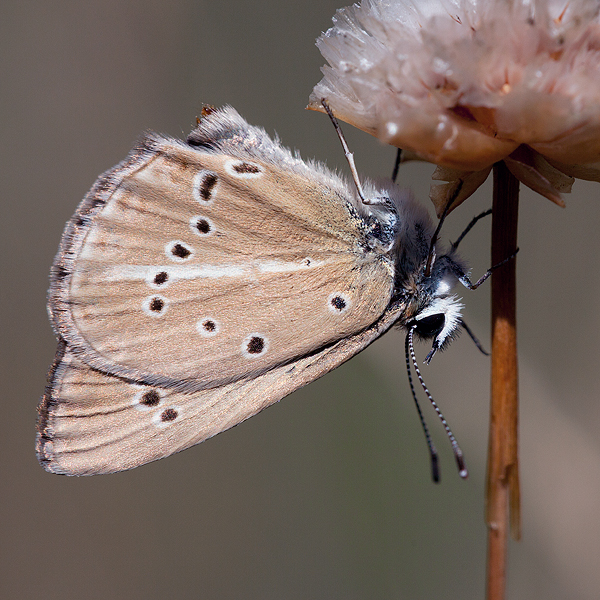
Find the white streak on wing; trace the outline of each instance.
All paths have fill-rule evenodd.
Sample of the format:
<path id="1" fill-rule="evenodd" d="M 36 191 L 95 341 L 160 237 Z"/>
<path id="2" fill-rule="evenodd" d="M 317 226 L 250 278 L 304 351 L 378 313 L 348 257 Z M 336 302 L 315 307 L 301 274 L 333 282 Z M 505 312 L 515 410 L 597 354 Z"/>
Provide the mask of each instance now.
<path id="1" fill-rule="evenodd" d="M 254 276 L 260 273 L 283 273 L 301 271 L 324 265 L 326 261 L 319 261 L 311 260 L 307 266 L 306 259 L 300 262 L 276 261 L 256 261 L 249 263 L 241 263 L 225 265 L 154 265 L 150 266 L 144 265 L 120 265 L 107 268 L 103 273 L 107 281 L 146 280 L 153 277 L 157 273 L 163 271 L 168 273 L 169 280 L 218 279 L 217 278 Z"/>
<path id="2" fill-rule="evenodd" d="M 317 266 L 322 266 L 326 261 L 313 261 L 312 259 L 308 265 L 306 263 L 307 259 L 301 262 L 271 261 L 256 262 L 256 267 L 259 272 L 264 273 L 273 272 L 271 273 L 284 272 L 289 272 L 305 270 Z"/>

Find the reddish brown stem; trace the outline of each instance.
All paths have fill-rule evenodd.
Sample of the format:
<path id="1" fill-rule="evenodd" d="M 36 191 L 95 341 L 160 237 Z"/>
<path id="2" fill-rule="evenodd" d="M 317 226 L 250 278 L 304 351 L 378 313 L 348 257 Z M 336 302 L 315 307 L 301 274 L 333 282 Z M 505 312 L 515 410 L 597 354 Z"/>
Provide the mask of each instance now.
<path id="1" fill-rule="evenodd" d="M 488 535 L 487 600 L 503 600 L 505 596 L 506 568 L 509 524 L 513 539 L 520 539 L 520 499 L 518 465 L 518 376 L 516 330 L 516 260 L 512 259 L 492 273 L 492 353 L 491 376 L 491 408 L 487 479 L 486 516 Z M 493 214 L 492 221 L 492 264 L 498 264 L 516 251 L 517 238 L 519 183 L 502 162 L 494 166 Z"/>

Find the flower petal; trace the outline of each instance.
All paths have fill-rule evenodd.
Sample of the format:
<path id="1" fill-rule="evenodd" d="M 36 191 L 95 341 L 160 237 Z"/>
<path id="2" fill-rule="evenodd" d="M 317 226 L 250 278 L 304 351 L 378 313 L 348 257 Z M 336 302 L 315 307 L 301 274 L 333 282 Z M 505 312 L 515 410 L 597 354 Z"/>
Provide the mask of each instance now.
<path id="1" fill-rule="evenodd" d="M 566 175 L 551 165 L 541 156 L 526 146 L 522 146 L 503 160 L 511 172 L 523 183 L 535 191 L 562 207 L 566 206 L 560 192 L 570 192 L 574 179 Z"/>
<path id="2" fill-rule="evenodd" d="M 462 182 L 462 186 L 458 195 L 450 208 L 449 212 L 453 210 L 477 190 L 482 183 L 487 179 L 492 167 L 489 166 L 479 171 L 464 171 L 438 166 L 432 175 L 432 179 L 444 181 L 448 183 L 440 184 L 432 184 L 430 190 L 430 198 L 433 202 L 438 217 L 442 217 L 441 216 L 449 199 L 456 189 L 458 185 Z"/>
<path id="3" fill-rule="evenodd" d="M 572 177 L 590 181 L 600 182 L 600 162 L 587 164 L 574 165 L 561 163 L 553 160 L 549 160 L 549 163 L 557 169 Z"/>

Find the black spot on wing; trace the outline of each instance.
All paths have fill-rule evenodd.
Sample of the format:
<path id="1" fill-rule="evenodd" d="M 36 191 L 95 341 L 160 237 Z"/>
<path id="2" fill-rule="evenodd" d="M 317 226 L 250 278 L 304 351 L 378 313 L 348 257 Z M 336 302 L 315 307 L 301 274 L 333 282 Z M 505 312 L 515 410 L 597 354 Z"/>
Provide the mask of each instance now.
<path id="1" fill-rule="evenodd" d="M 177 410 L 173 408 L 168 408 L 161 413 L 160 418 L 162 422 L 171 422 L 175 420 L 177 418 L 178 414 Z"/>
<path id="2" fill-rule="evenodd" d="M 171 251 L 172 255 L 178 258 L 182 259 L 186 259 L 191 255 L 191 251 L 183 245 L 179 243 L 173 245 Z"/>
<path id="3" fill-rule="evenodd" d="M 162 285 L 167 282 L 168 278 L 168 273 L 164 271 L 161 271 L 156 274 L 153 281 L 157 285 Z"/>
<path id="4" fill-rule="evenodd" d="M 211 199 L 213 190 L 216 185 L 218 181 L 217 175 L 212 173 L 208 173 L 202 177 L 198 187 L 198 192 L 201 198 L 207 201 Z"/>
<path id="5" fill-rule="evenodd" d="M 335 296 L 330 300 L 331 304 L 335 309 L 339 311 L 343 311 L 346 307 L 346 302 L 343 297 L 339 296 Z"/>
<path id="6" fill-rule="evenodd" d="M 250 163 L 242 162 L 233 165 L 232 167 L 235 172 L 242 174 L 257 174 L 261 172 L 261 169 L 257 166 Z"/>
<path id="7" fill-rule="evenodd" d="M 258 336 L 254 336 L 250 338 L 247 344 L 247 352 L 250 354 L 259 354 L 263 352 L 265 346 L 264 339 Z"/>
<path id="8" fill-rule="evenodd" d="M 145 406 L 152 407 L 157 406 L 160 402 L 160 396 L 156 390 L 151 390 L 146 392 L 141 396 L 140 400 L 140 404 L 142 404 Z"/>
<path id="9" fill-rule="evenodd" d="M 149 309 L 154 312 L 161 312 L 163 309 L 165 304 L 164 300 L 158 297 L 155 297 L 150 300 L 149 307 Z"/>
<path id="10" fill-rule="evenodd" d="M 211 230 L 211 226 L 209 222 L 205 219 L 199 218 L 196 222 L 196 228 L 200 234 L 208 234 Z"/>
<path id="11" fill-rule="evenodd" d="M 214 332 L 216 329 L 216 323 L 211 320 L 207 320 L 202 323 L 203 328 L 208 332 Z"/>

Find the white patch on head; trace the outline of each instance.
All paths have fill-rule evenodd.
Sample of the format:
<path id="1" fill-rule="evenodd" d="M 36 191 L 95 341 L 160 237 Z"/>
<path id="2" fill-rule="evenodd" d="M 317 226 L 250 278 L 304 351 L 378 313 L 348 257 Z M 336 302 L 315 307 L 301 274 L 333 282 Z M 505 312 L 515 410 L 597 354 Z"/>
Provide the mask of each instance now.
<path id="1" fill-rule="evenodd" d="M 146 277 L 146 282 L 149 287 L 156 289 L 162 289 L 167 288 L 171 281 L 171 277 L 167 269 L 160 268 L 155 270 L 148 270 Z"/>
<path id="2" fill-rule="evenodd" d="M 204 337 L 210 337 L 214 336 L 218 334 L 220 330 L 220 324 L 214 319 L 210 317 L 206 317 L 199 320 L 196 325 L 196 328 L 199 334 Z"/>
<path id="3" fill-rule="evenodd" d="M 152 417 L 152 422 L 155 426 L 159 428 L 163 428 L 173 423 L 181 418 L 181 411 L 179 408 L 171 407 L 165 407 L 156 411 Z"/>
<path id="4" fill-rule="evenodd" d="M 237 178 L 257 178 L 263 176 L 263 167 L 256 163 L 246 160 L 232 159 L 225 162 L 224 167 L 225 171 L 230 175 Z"/>
<path id="5" fill-rule="evenodd" d="M 143 387 L 139 389 L 135 394 L 132 401 L 132 404 L 136 409 L 146 411 L 153 409 L 160 405 L 165 395 L 165 391 L 160 389 Z"/>
<path id="6" fill-rule="evenodd" d="M 268 349 L 268 340 L 263 334 L 257 333 L 252 333 L 246 337 L 242 343 L 241 348 L 243 356 L 250 359 L 264 355 Z"/>
<path id="7" fill-rule="evenodd" d="M 343 293 L 339 292 L 334 292 L 328 297 L 327 304 L 329 310 L 333 313 L 337 315 L 343 314 L 349 309 L 351 302 L 347 295 Z"/>
<path id="8" fill-rule="evenodd" d="M 447 294 L 453 287 L 448 281 L 442 280 L 439 283 L 435 294 L 441 296 Z"/>
<path id="9" fill-rule="evenodd" d="M 214 226 L 211 220 L 206 217 L 200 215 L 196 215 L 191 218 L 189 223 L 191 231 L 195 234 L 201 237 L 205 237 L 214 234 Z"/>
<path id="10" fill-rule="evenodd" d="M 194 199 L 202 205 L 206 205 L 212 203 L 218 186 L 218 176 L 213 172 L 205 170 L 201 170 L 193 177 L 193 185 L 192 192 Z"/>
<path id="11" fill-rule="evenodd" d="M 156 318 L 162 317 L 165 313 L 167 309 L 168 305 L 167 299 L 162 296 L 157 294 L 157 295 L 150 296 L 144 299 L 142 303 L 142 310 L 149 316 Z"/>
<path id="12" fill-rule="evenodd" d="M 169 242 L 165 246 L 165 252 L 168 258 L 176 262 L 182 262 L 186 261 L 190 259 L 194 256 L 194 250 L 190 246 L 183 242 L 178 240 L 174 240 Z"/>
<path id="13" fill-rule="evenodd" d="M 450 334 L 459 327 L 461 318 L 461 310 L 464 306 L 456 296 L 441 298 L 435 298 L 428 307 L 418 314 L 416 318 L 417 321 L 429 316 L 440 314 L 444 314 L 444 325 L 442 329 L 435 339 L 443 343 Z"/>

